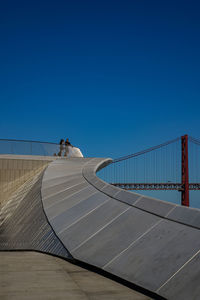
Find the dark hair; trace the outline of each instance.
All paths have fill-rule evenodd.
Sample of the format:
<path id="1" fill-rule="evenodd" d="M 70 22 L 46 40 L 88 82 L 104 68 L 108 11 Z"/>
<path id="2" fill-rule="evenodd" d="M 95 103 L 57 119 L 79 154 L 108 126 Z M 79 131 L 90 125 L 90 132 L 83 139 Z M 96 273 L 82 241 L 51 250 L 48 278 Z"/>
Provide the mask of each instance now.
<path id="1" fill-rule="evenodd" d="M 61 139 L 60 142 L 60 146 L 64 141 L 64 139 Z"/>

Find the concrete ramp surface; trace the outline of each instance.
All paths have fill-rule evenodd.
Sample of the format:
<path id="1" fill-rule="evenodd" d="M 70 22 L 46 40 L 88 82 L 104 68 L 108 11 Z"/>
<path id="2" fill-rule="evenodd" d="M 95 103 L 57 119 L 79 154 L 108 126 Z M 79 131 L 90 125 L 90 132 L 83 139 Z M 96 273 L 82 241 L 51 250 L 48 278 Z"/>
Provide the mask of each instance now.
<path id="1" fill-rule="evenodd" d="M 87 159 L 80 159 L 57 160 L 51 163 L 45 172 L 42 184 L 42 199 L 46 215 L 57 236 L 75 259 L 88 263 L 155 293 L 168 299 L 199 299 L 200 295 L 200 211 L 196 209 L 191 209 L 128 192 L 112 186 L 98 178 L 94 173 L 112 160 L 99 158 Z"/>
<path id="2" fill-rule="evenodd" d="M 37 166 L 37 170 L 32 173 L 28 171 L 26 180 L 22 179 L 21 187 L 12 185 L 14 194 L 10 195 L 7 190 L 1 196 L 2 200 L 0 242 L 0 250 L 10 250 L 14 249 L 35 250 L 86 263 L 151 292 L 166 299 L 200 299 L 200 210 L 183 207 L 130 192 L 114 187 L 97 177 L 96 172 L 110 163 L 112 159 L 96 158 L 40 158 L 40 163 L 33 162 L 32 166 Z M 13 174 L 13 181 L 17 180 Z"/>

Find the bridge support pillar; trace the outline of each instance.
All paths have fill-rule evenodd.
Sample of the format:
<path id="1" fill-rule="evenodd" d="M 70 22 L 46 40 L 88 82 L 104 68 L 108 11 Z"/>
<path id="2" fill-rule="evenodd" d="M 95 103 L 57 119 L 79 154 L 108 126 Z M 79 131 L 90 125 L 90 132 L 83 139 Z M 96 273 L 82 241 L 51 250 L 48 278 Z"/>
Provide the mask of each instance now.
<path id="1" fill-rule="evenodd" d="M 185 206 L 189 206 L 189 177 L 188 160 L 188 135 L 185 135 L 181 137 L 182 156 L 182 195 L 181 204 Z"/>

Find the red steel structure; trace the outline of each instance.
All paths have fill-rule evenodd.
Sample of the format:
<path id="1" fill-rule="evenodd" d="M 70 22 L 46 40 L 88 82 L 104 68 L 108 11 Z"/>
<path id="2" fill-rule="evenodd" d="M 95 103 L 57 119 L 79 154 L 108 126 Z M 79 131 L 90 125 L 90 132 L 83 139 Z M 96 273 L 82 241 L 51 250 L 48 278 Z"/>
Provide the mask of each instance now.
<path id="1" fill-rule="evenodd" d="M 189 176 L 188 159 L 188 135 L 185 135 L 181 137 L 182 156 L 182 193 L 181 201 L 182 205 L 187 206 L 189 206 Z"/>
<path id="2" fill-rule="evenodd" d="M 112 185 L 128 190 L 176 190 L 181 192 L 181 204 L 184 206 L 189 206 L 189 190 L 200 190 L 200 183 L 189 183 L 189 176 L 188 155 L 188 135 L 183 135 L 185 136 L 181 136 L 181 183 L 174 182 L 160 183 L 112 183 Z M 117 162 L 121 160 L 125 160 L 141 154 L 145 153 L 145 151 L 140 152 L 142 153 L 136 153 L 136 154 L 121 158 L 115 160 L 115 162 Z M 146 151 L 153 150 L 159 147 L 160 147 L 160 145 L 146 150 Z"/>

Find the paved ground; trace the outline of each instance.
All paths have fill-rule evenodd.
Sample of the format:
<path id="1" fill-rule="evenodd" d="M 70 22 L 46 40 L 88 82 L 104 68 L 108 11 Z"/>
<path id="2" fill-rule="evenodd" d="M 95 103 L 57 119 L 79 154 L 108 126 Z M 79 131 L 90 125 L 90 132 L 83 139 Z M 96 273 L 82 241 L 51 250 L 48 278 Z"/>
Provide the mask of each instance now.
<path id="1" fill-rule="evenodd" d="M 31 300 L 35 299 L 40 300 L 55 300 L 65 299 L 74 300 L 120 300 L 146 300 L 150 298 L 102 276 L 69 263 L 61 259 L 52 256 L 34 252 L 0 252 L 0 300 Z"/>

